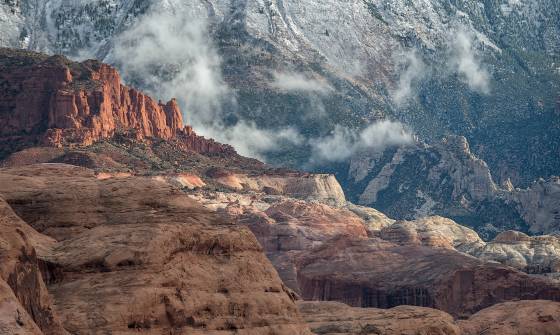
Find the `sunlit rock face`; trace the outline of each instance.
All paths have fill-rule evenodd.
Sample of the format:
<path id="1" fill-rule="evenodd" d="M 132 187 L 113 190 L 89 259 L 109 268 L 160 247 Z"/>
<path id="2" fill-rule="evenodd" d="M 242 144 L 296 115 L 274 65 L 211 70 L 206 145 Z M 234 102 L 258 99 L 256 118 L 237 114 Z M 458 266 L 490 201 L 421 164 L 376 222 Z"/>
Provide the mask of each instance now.
<path id="1" fill-rule="evenodd" d="M 97 178 L 93 170 L 64 164 L 40 164 L 0 171 L 1 184 L 0 221 L 2 228 L 0 293 L 2 298 L 0 324 L 3 330 L 15 330 L 14 334 L 87 334 L 93 331 L 128 334 L 147 331 L 157 334 L 176 332 L 199 334 L 215 332 L 232 334 L 241 329 L 249 334 L 308 334 L 307 328 L 300 318 L 291 292 L 286 288 L 265 256 L 255 236 L 245 227 L 233 225 L 214 213 L 210 212 L 175 188 L 149 177 Z"/>
<path id="2" fill-rule="evenodd" d="M 418 245 L 441 249 L 455 250 L 475 257 L 483 261 L 498 262 L 530 274 L 542 275 L 554 278 L 558 278 L 560 271 L 560 241 L 557 235 L 551 235 L 529 236 L 519 231 L 505 231 L 497 235 L 493 240 L 486 242 L 481 239 L 476 232 L 449 219 L 436 216 L 409 221 L 397 221 L 380 229 L 370 232 L 371 235 L 396 244 L 405 246 Z"/>
<path id="3" fill-rule="evenodd" d="M 45 54 L 8 49 L 0 49 L 0 59 L 1 79 L 5 88 L 0 98 L 0 109 L 5 112 L 0 116 L 0 137 L 2 141 L 0 148 L 0 158 L 23 148 L 34 146 L 66 147 L 71 146 L 89 146 L 96 142 L 113 137 L 118 134 L 129 133 L 130 137 L 139 140 L 154 138 L 165 140 L 177 140 L 190 150 L 202 153 L 235 153 L 232 147 L 196 136 L 191 127 L 184 126 L 180 108 L 174 98 L 166 103 L 158 102 L 143 93 L 122 84 L 120 76 L 116 69 L 106 64 L 95 61 L 73 62 L 61 56 L 50 57 Z"/>

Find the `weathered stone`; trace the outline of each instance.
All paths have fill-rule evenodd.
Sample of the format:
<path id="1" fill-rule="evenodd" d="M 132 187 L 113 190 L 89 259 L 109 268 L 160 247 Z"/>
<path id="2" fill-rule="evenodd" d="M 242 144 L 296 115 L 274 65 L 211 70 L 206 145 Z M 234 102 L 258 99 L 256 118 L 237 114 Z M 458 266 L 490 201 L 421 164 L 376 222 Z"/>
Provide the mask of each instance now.
<path id="1" fill-rule="evenodd" d="M 39 260 L 44 263 L 44 276 L 64 328 L 74 334 L 89 334 L 93 331 L 126 334 L 142 330 L 155 334 L 181 333 L 186 334 L 214 333 L 219 334 L 307 334 L 307 328 L 300 319 L 293 295 L 283 284 L 264 254 L 256 238 L 246 227 L 233 225 L 217 214 L 210 212 L 164 181 L 148 177 L 98 178 L 92 170 L 61 164 L 41 164 L 0 171 L 0 193 L 26 221 L 40 232 L 58 240 L 49 248 L 39 252 Z"/>

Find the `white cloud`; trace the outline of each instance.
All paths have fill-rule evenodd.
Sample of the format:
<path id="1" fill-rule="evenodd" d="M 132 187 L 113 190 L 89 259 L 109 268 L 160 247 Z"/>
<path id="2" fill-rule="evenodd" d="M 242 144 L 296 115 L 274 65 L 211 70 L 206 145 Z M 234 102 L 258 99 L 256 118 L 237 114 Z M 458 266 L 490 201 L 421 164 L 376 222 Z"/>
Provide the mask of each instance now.
<path id="1" fill-rule="evenodd" d="M 296 73 L 274 72 L 274 81 L 270 83 L 270 87 L 286 91 L 314 92 L 319 93 L 327 93 L 333 89 L 325 80 L 321 80 L 309 78 L 304 75 L 300 73 Z"/>
<path id="2" fill-rule="evenodd" d="M 311 145 L 313 154 L 312 161 L 324 162 L 325 161 L 342 161 L 350 157 L 354 151 L 354 146 L 357 140 L 357 136 L 355 132 L 353 132 L 347 128 L 337 125 L 331 134 L 325 137 L 313 139 L 309 140 Z"/>
<path id="3" fill-rule="evenodd" d="M 220 110 L 220 104 L 229 91 L 227 85 L 223 82 L 220 70 L 220 59 L 212 45 L 207 30 L 207 24 L 204 19 L 191 16 L 179 9 L 171 10 L 152 6 L 152 10 L 142 17 L 130 28 L 117 37 L 114 43 L 114 47 L 109 59 L 117 64 L 124 75 L 125 80 L 140 82 L 144 89 L 159 98 L 167 100 L 173 97 L 177 97 L 186 112 L 192 122 L 202 121 L 206 122 L 212 119 Z"/>
<path id="4" fill-rule="evenodd" d="M 212 138 L 220 142 L 230 144 L 242 155 L 264 160 L 263 153 L 278 151 L 282 144 L 297 145 L 304 143 L 304 138 L 295 128 L 291 127 L 276 129 L 265 129 L 259 128 L 252 122 L 240 121 L 236 125 L 227 127 L 212 125 L 212 127 L 199 129 L 199 133 Z"/>
<path id="5" fill-rule="evenodd" d="M 451 70 L 459 74 L 462 80 L 473 90 L 486 94 L 490 93 L 490 75 L 488 71 L 482 64 L 475 47 L 475 35 L 468 31 L 464 27 L 460 27 L 448 36 L 448 47 L 450 52 L 449 63 Z"/>
<path id="6" fill-rule="evenodd" d="M 363 150 L 378 151 L 382 151 L 386 148 L 392 146 L 404 145 L 412 143 L 413 139 L 412 135 L 401 123 L 387 120 L 383 120 L 372 124 L 360 131 L 352 130 L 338 125 L 331 134 L 325 137 L 312 139 L 309 142 L 313 150 L 313 155 L 310 161 L 311 165 L 327 162 L 332 162 L 343 161 L 349 158 L 357 152 Z"/>
<path id="7" fill-rule="evenodd" d="M 108 57 L 108 61 L 115 63 L 128 83 L 137 83 L 144 90 L 159 99 L 166 100 L 177 97 L 187 122 L 192 125 L 197 133 L 234 146 L 240 154 L 262 159 L 265 153 L 276 150 L 281 143 L 299 144 L 303 142 L 302 136 L 293 128 L 271 129 L 260 129 L 254 123 L 241 120 L 235 125 L 227 126 L 223 123 L 224 115 L 224 105 L 234 106 L 236 102 L 233 93 L 223 80 L 221 69 L 221 61 L 208 32 L 208 24 L 202 16 L 187 12 L 178 0 L 171 0 L 160 6 L 153 4 L 151 9 L 132 26 L 115 39 L 113 51 Z M 307 80 L 302 76 L 292 76 L 279 74 L 276 78 L 285 89 L 297 89 L 321 91 L 329 87 L 319 81 Z"/>
<path id="8" fill-rule="evenodd" d="M 413 138 L 410 132 L 399 122 L 386 120 L 374 123 L 365 128 L 360 134 L 359 149 L 363 148 L 374 149 L 380 151 L 389 146 L 407 144 L 412 142 Z"/>
<path id="9" fill-rule="evenodd" d="M 391 94 L 393 101 L 399 106 L 403 105 L 410 99 L 416 96 L 418 83 L 426 74 L 426 65 L 418 54 L 416 50 L 408 50 L 410 51 L 400 53 L 396 56 L 398 65 L 402 70 L 399 76 L 399 79 L 397 87 Z"/>

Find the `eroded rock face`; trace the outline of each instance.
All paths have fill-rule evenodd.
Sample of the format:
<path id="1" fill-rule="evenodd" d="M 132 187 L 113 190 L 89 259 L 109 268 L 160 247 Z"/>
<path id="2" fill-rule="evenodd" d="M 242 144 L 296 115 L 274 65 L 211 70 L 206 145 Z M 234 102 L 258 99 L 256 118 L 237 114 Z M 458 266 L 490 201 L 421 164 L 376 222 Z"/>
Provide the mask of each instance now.
<path id="1" fill-rule="evenodd" d="M 560 270 L 560 239 L 555 235 L 529 236 L 521 232 L 513 231 L 506 231 L 499 234 L 491 241 L 485 242 L 473 230 L 458 224 L 452 220 L 437 216 L 408 221 L 397 221 L 382 228 L 369 231 L 370 236 L 374 236 L 393 243 L 404 246 L 417 245 L 454 250 L 473 256 L 484 261 L 498 262 L 515 268 L 530 274 L 541 274 L 553 277 L 557 277 Z"/>
<path id="2" fill-rule="evenodd" d="M 532 277 L 514 269 L 493 263 L 486 263 L 452 250 L 414 246 L 398 246 L 392 243 L 378 239 L 351 239 L 339 237 L 309 252 L 300 254 L 297 263 L 297 278 L 302 297 L 307 300 L 333 300 L 343 302 L 352 306 L 386 308 L 402 305 L 415 305 L 436 308 L 457 316 L 469 315 L 481 309 L 503 301 L 518 299 L 537 299 L 560 300 L 560 287 L 547 280 Z"/>
<path id="3" fill-rule="evenodd" d="M 373 334 L 396 335 L 460 335 L 461 333 L 452 316 L 444 312 L 424 307 L 402 306 L 389 309 L 361 308 L 351 307 L 343 303 L 335 302 L 306 301 L 297 303 L 303 317 L 315 334 L 321 335 L 338 334 Z"/>
<path id="4" fill-rule="evenodd" d="M 229 173 L 226 171 L 217 172 L 213 171 L 207 175 L 221 184 L 236 191 L 247 191 L 277 195 L 282 195 L 304 200 L 321 202 L 336 207 L 341 207 L 347 204 L 344 193 L 340 185 L 334 175 L 326 174 L 315 174 L 296 172 L 288 172 L 273 174 L 251 174 L 253 175 Z"/>
<path id="5" fill-rule="evenodd" d="M 233 225 L 202 207 L 164 181 L 147 177 L 97 178 L 91 170 L 60 164 L 44 164 L 15 169 L 0 169 L 0 193 L 29 224 L 43 234 L 55 238 L 56 242 L 48 249 L 40 251 L 38 257 L 45 265 L 43 277 L 53 298 L 53 305 L 65 329 L 74 334 L 89 334 L 93 331 L 126 334 L 143 330 L 151 334 L 166 334 L 170 332 L 189 334 L 209 333 L 274 334 L 307 334 L 307 328 L 300 320 L 293 295 L 283 284 L 265 256 L 255 236 L 245 227 Z"/>
<path id="6" fill-rule="evenodd" d="M 344 208 L 336 208 L 323 204 L 306 202 L 281 196 L 252 193 L 246 194 L 202 192 L 190 195 L 212 210 L 226 213 L 238 224 L 247 225 L 255 234 L 286 285 L 306 299 L 333 300 L 345 302 L 355 306 L 381 307 L 385 308 L 405 304 L 441 308 L 455 315 L 467 315 L 497 302 L 514 299 L 533 299 L 537 298 L 558 299 L 558 287 L 548 280 L 533 278 L 526 274 L 498 264 L 512 265 L 507 260 L 489 255 L 481 260 L 468 255 L 479 256 L 475 251 L 484 249 L 487 244 L 471 229 L 459 225 L 452 220 L 440 217 L 429 217 L 412 221 L 393 221 L 375 210 L 349 204 Z M 533 258 L 535 265 L 540 264 L 541 258 Z M 519 270 L 527 271 L 526 267 L 518 267 Z"/>
<path id="7" fill-rule="evenodd" d="M 4 334 L 66 334 L 54 310 L 52 300 L 42 278 L 35 248 L 42 251 L 47 250 L 54 244 L 54 240 L 37 233 L 17 216 L 6 202 L 0 196 L 0 331 Z"/>
<path id="8" fill-rule="evenodd" d="M 560 333 L 560 303 L 541 300 L 533 301 L 519 301 L 502 303 L 482 310 L 465 320 L 455 320 L 448 313 L 428 308 L 408 306 L 401 306 L 389 309 L 361 308 L 352 307 L 338 302 L 299 302 L 298 305 L 303 316 L 313 332 L 318 335 L 361 334 L 406 335 L 477 335 L 481 334 L 504 335 L 551 335 Z"/>
<path id="9" fill-rule="evenodd" d="M 459 225 L 452 220 L 437 216 L 433 217 L 427 217 L 411 221 L 398 221 L 380 230 L 376 235 L 384 240 L 403 245 L 422 245 L 432 247 L 461 250 L 461 251 L 468 247 L 477 246 L 484 243 L 475 231 L 466 227 Z"/>
<path id="10" fill-rule="evenodd" d="M 58 147 L 72 145 L 89 145 L 101 139 L 111 137 L 118 132 L 130 132 L 138 139 L 150 138 L 177 139 L 190 149 L 203 153 L 233 152 L 232 148 L 197 136 L 189 127 L 183 128 L 182 114 L 175 100 L 164 103 L 158 102 L 146 95 L 132 88 L 122 85 L 118 72 L 108 65 L 95 61 L 86 61 L 82 63 L 74 63 L 61 56 L 48 56 L 36 53 L 6 49 L 0 49 L 0 79 L 3 89 L 0 98 L 0 138 L 3 144 L 0 150 L 0 157 L 22 148 L 37 145 L 45 145 Z"/>
<path id="11" fill-rule="evenodd" d="M 519 204 L 521 214 L 524 218 L 531 226 L 530 231 L 533 233 L 560 233 L 560 177 L 553 177 L 547 180 L 541 179 L 535 182 L 526 189 L 519 189 L 514 191 L 512 196 Z"/>
<path id="12" fill-rule="evenodd" d="M 555 302 L 540 300 L 534 301 L 522 301 L 501 303 L 480 311 L 472 316 L 467 320 L 458 322 L 463 331 L 463 335 L 476 335 L 480 334 L 497 335 L 506 335 L 510 334 L 521 335 L 551 335 L 560 333 L 560 304 Z"/>
<path id="13" fill-rule="evenodd" d="M 458 136 L 447 136 L 441 142 L 430 145 L 421 143 L 386 151 L 381 154 L 360 153 L 350 162 L 347 180 L 341 180 L 346 189 L 353 189 L 349 199 L 362 205 L 375 207 L 395 219 L 411 221 L 420 218 L 436 215 L 450 218 L 464 225 L 472 228 L 485 239 L 491 239 L 498 233 L 506 229 L 528 231 L 532 223 L 525 219 L 519 208 L 519 203 L 512 195 L 513 191 L 502 188 L 494 182 L 487 164 L 472 153 L 465 138 Z"/>
<path id="14" fill-rule="evenodd" d="M 552 234 L 560 231 L 560 179 L 556 177 L 536 181 L 525 189 L 515 188 L 508 178 L 500 186 L 494 182 L 487 164 L 472 153 L 465 138 L 458 136 L 447 136 L 441 142 L 430 145 L 420 143 L 379 153 L 361 152 L 351 159 L 346 176 L 341 182 L 349 191 L 349 199 L 365 206 L 372 206 L 397 219 L 410 221 L 415 219 L 436 215 L 450 218 L 473 229 L 486 240 L 490 240 L 502 231 L 515 230 L 535 234 Z"/>
<path id="15" fill-rule="evenodd" d="M 560 272 L 560 238 L 557 236 L 546 235 L 540 236 L 529 236 L 519 232 L 511 231 L 507 231 L 499 234 L 494 240 L 487 243 L 469 247 L 464 251 L 480 259 L 497 261 L 529 273 L 536 274 L 552 274 Z"/>
<path id="16" fill-rule="evenodd" d="M 202 192 L 191 196 L 201 202 L 208 208 L 216 211 L 225 213 L 237 224 L 248 226 L 255 235 L 269 258 L 277 270 L 284 283 L 297 293 L 299 293 L 295 260 L 296 255 L 300 252 L 305 252 L 323 244 L 324 242 L 341 235 L 365 238 L 369 235 L 364 221 L 348 209 L 332 207 L 322 203 L 299 200 L 282 196 L 275 196 L 259 194 L 250 194 L 206 193 Z"/>

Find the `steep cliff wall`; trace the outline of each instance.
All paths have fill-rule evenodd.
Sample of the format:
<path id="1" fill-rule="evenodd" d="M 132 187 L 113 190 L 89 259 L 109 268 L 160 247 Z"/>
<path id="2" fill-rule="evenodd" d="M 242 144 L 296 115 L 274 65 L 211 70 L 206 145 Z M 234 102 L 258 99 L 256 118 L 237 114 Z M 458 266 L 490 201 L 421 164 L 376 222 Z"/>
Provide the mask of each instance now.
<path id="1" fill-rule="evenodd" d="M 0 149 L 0 157 L 6 154 L 28 146 L 36 145 L 55 146 L 86 146 L 119 133 L 126 133 L 139 140 L 148 138 L 175 139 L 182 143 L 185 148 L 202 153 L 234 152 L 233 148 L 197 136 L 190 127 L 184 127 L 181 110 L 174 99 L 166 103 L 158 102 L 139 91 L 122 84 L 119 73 L 109 65 L 94 61 L 75 63 L 61 56 L 48 56 L 36 53 L 6 49 L 0 49 L 0 86 L 3 90 L 0 94 L 0 138 L 3 144 Z"/>

